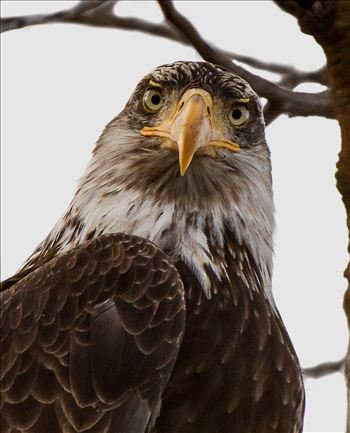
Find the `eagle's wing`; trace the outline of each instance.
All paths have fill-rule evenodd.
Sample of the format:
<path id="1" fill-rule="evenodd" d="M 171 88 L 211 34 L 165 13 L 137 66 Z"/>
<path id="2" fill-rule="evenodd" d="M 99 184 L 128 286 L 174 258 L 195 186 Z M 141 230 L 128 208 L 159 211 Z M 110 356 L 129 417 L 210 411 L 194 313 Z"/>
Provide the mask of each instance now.
<path id="1" fill-rule="evenodd" d="M 153 244 L 140 238 L 123 234 L 100 236 L 53 259 L 0 293 L 2 305 L 1 314 L 1 419 L 1 432 L 60 433 L 90 432 L 144 432 L 148 423 L 152 423 L 159 409 L 161 395 L 172 371 L 180 346 L 185 324 L 185 304 L 183 286 L 176 268 L 170 264 L 167 257 Z"/>

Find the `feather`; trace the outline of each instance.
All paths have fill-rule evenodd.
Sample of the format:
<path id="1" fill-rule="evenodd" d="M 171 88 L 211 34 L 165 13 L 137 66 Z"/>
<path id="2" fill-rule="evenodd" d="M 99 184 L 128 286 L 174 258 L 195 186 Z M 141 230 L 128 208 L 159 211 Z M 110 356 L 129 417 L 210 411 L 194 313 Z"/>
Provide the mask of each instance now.
<path id="1" fill-rule="evenodd" d="M 1 292 L 1 300 L 7 307 L 2 313 L 2 334 L 7 353 L 17 353 L 9 365 L 6 359 L 0 370 L 5 371 L 2 415 L 7 425 L 20 430 L 42 431 L 44 421 L 40 413 L 47 408 L 50 415 L 46 422 L 46 431 L 50 431 L 51 423 L 58 424 L 67 431 L 85 431 L 98 432 L 105 412 L 109 421 L 104 420 L 103 424 L 118 426 L 118 415 L 122 426 L 129 423 L 131 429 L 136 425 L 147 425 L 153 407 L 158 401 L 174 365 L 184 329 L 185 304 L 182 284 L 176 270 L 160 250 L 148 242 L 138 238 L 122 234 L 104 236 L 88 242 L 53 259 L 13 286 Z M 135 291 L 135 278 L 138 259 L 145 264 L 152 277 L 144 287 L 136 283 L 141 297 L 158 288 L 156 299 L 153 293 L 149 298 L 153 309 L 149 319 L 140 322 L 138 315 L 139 309 L 129 300 L 130 307 L 122 322 L 119 303 L 126 294 L 123 283 L 128 280 L 128 289 Z M 26 312 L 32 327 L 24 326 L 31 338 L 23 345 L 20 302 L 25 303 L 28 297 L 31 302 Z M 150 328 L 157 330 L 156 344 L 152 339 L 152 350 L 140 350 L 140 337 L 146 345 Z M 117 409 L 123 405 L 139 413 L 137 423 L 125 420 L 125 413 Z M 152 325 L 153 314 L 164 300 L 168 306 L 156 323 Z M 84 275 L 90 275 L 97 293 L 93 302 L 85 295 L 91 280 Z M 103 277 L 122 272 L 128 279 L 116 278 L 114 283 Z M 99 266 L 101 278 L 96 277 L 95 259 L 111 265 Z M 145 389 L 154 389 L 151 400 L 140 397 Z M 43 308 L 36 298 L 41 298 L 42 293 L 48 293 L 46 304 Z M 21 365 L 26 356 L 31 356 L 31 361 L 25 369 Z M 60 291 L 69 288 L 67 296 L 60 296 Z M 54 318 L 48 323 L 40 319 L 48 316 Z M 30 333 L 36 325 L 39 333 Z M 36 308 L 42 311 L 41 317 L 36 314 Z M 67 361 L 60 354 L 69 354 Z M 95 272 L 90 272 L 90 265 L 94 268 Z M 123 265 L 124 260 L 128 262 L 128 266 Z M 104 300 L 105 292 L 109 300 Z M 64 303 L 56 301 L 64 298 Z"/>

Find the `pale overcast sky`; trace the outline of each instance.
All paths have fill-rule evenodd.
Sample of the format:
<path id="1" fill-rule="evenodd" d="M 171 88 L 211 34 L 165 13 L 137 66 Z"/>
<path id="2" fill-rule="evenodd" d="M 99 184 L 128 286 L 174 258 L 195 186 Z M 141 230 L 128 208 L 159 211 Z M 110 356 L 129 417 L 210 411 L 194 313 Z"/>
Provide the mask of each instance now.
<path id="1" fill-rule="evenodd" d="M 51 24 L 7 32 L 2 38 L 2 279 L 12 275 L 49 231 L 66 208 L 74 192 L 77 180 L 84 170 L 95 142 L 106 123 L 120 111 L 140 78 L 158 65 L 179 60 L 200 59 L 193 49 L 162 39 L 134 32 L 60 24 Z M 340 144 L 339 128 L 335 121 L 318 118 L 290 118 L 283 116 L 267 128 L 267 138 L 272 152 L 273 174 L 277 224 L 273 288 L 277 304 L 304 368 L 324 361 L 340 359 L 345 354 L 347 333 L 345 318 L 342 309 L 342 299 L 346 286 L 342 274 L 346 264 L 346 241 L 345 212 L 335 186 L 334 171 Z M 223 48 L 262 59 L 294 65 L 301 69 L 312 70 L 324 65 L 324 54 L 312 38 L 301 33 L 295 20 L 282 12 L 271 1 L 175 2 L 179 10 L 191 19 L 205 37 Z M 307 404 L 305 432 L 339 432 L 345 429 L 345 388 L 343 375 L 338 373 L 322 379 L 306 381 Z M 78 3 L 73 1 L 60 2 L 2 1 L 2 16 L 55 11 Z M 158 21 L 163 18 L 154 2 L 124 2 L 117 5 L 118 13 Z M 319 91 L 319 85 L 302 85 L 302 91 Z"/>

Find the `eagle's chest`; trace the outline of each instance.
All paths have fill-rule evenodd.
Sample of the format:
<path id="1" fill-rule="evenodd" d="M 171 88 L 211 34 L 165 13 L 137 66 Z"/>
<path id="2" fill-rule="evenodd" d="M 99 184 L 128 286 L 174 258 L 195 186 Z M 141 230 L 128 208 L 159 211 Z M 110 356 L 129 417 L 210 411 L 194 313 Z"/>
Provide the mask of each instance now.
<path id="1" fill-rule="evenodd" d="M 202 297 L 198 306 L 198 299 L 189 302 L 185 334 L 177 362 L 163 398 L 162 407 L 155 431 L 159 433 L 218 433 L 228 432 L 233 433 L 264 432 L 295 433 L 301 431 L 301 417 L 303 402 L 303 391 L 300 373 L 290 341 L 280 320 L 271 309 L 263 295 L 254 291 L 250 291 L 237 281 L 233 296 L 220 292 L 209 299 Z"/>

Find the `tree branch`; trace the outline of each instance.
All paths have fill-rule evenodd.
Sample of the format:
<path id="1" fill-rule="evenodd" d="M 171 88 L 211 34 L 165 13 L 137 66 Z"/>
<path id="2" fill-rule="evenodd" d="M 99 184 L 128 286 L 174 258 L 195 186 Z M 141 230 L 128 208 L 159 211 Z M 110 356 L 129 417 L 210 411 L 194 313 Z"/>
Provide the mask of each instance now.
<path id="1" fill-rule="evenodd" d="M 141 19 L 128 17 L 119 17 L 114 14 L 114 7 L 117 1 L 107 0 L 100 1 L 81 1 L 74 7 L 65 11 L 52 14 L 5 18 L 1 20 L 1 32 L 34 25 L 57 22 L 80 24 L 93 26 L 117 28 L 128 30 L 136 30 L 145 33 L 162 37 L 185 44 L 193 46 L 205 60 L 221 65 L 246 79 L 259 94 L 268 100 L 264 110 L 265 122 L 269 124 L 280 115 L 285 113 L 291 116 L 304 116 L 315 115 L 333 118 L 334 116 L 328 92 L 311 93 L 294 92 L 293 89 L 299 84 L 305 82 L 315 82 L 320 84 L 327 85 L 326 68 L 310 72 L 302 72 L 290 66 L 263 61 L 216 48 L 202 39 L 198 32 L 191 23 L 175 9 L 171 1 L 159 1 L 160 6 L 170 26 L 163 23 L 151 23 Z M 252 73 L 231 61 L 231 58 L 235 60 L 258 69 L 280 74 L 282 78 L 278 85 Z"/>
<path id="2" fill-rule="evenodd" d="M 285 74 L 279 82 L 278 85 L 281 87 L 293 90 L 296 86 L 304 82 L 315 82 L 321 84 L 327 85 L 328 80 L 327 77 L 326 67 L 324 65 L 321 69 L 307 73 L 308 72 L 301 72 L 291 67 L 288 73 Z M 268 101 L 264 108 L 264 116 L 266 124 L 268 125 L 274 121 L 278 117 L 283 113 L 283 108 L 278 104 L 276 104 L 272 101 Z"/>
<path id="3" fill-rule="evenodd" d="M 117 28 L 132 31 L 138 31 L 155 36 L 161 37 L 181 43 L 185 45 L 190 45 L 189 41 L 181 34 L 163 23 L 151 23 L 141 19 L 130 17 L 120 17 L 114 14 L 114 7 L 117 1 L 109 1 L 91 2 L 81 2 L 74 8 L 54 14 L 25 16 L 5 18 L 1 20 L 1 32 L 7 31 L 29 26 L 55 22 L 62 22 L 100 27 Z M 324 68 L 316 71 L 308 72 L 300 71 L 291 66 L 272 62 L 266 62 L 244 55 L 237 54 L 227 50 L 223 50 L 213 46 L 214 50 L 222 52 L 226 56 L 237 61 L 258 69 L 278 74 L 299 84 L 303 82 L 314 82 L 327 86 L 327 82 Z"/>
<path id="4" fill-rule="evenodd" d="M 149 34 L 167 38 L 181 43 L 193 46 L 205 60 L 222 65 L 247 80 L 258 93 L 269 101 L 265 109 L 265 119 L 268 124 L 282 113 L 286 113 L 290 116 L 300 116 L 317 115 L 332 118 L 334 113 L 330 103 L 328 92 L 322 92 L 313 94 L 297 92 L 290 90 L 302 82 L 315 82 L 326 85 L 327 81 L 324 67 L 318 71 L 306 72 L 301 72 L 290 66 L 265 62 L 245 56 L 219 49 L 210 45 L 202 39 L 198 32 L 188 20 L 176 11 L 171 1 L 158 1 L 167 20 L 171 23 L 170 27 L 164 23 L 157 24 L 134 18 L 117 17 L 113 12 L 116 1 L 105 0 L 98 1 L 81 2 L 71 9 L 53 14 L 6 18 L 1 20 L 1 32 L 7 31 L 28 26 L 56 22 L 62 22 L 141 31 Z M 258 69 L 276 73 L 283 75 L 279 85 L 273 83 L 250 72 L 231 61 L 231 58 Z"/>
<path id="5" fill-rule="evenodd" d="M 193 46 L 202 57 L 207 61 L 218 64 L 247 80 L 257 92 L 261 96 L 266 98 L 273 103 L 276 108 L 278 107 L 281 113 L 285 113 L 291 116 L 304 116 L 315 115 L 330 118 L 334 117 L 333 109 L 329 99 L 329 92 L 312 93 L 294 92 L 288 89 L 285 89 L 269 81 L 250 72 L 233 62 L 221 52 L 216 50 L 205 41 L 202 38 L 191 22 L 177 11 L 170 0 L 157 0 L 164 14 L 167 19 Z"/>
<path id="6" fill-rule="evenodd" d="M 77 5 L 70 9 L 58 12 L 51 14 L 40 14 L 24 16 L 20 16 L 5 18 L 1 18 L 1 32 L 5 32 L 10 30 L 17 29 L 29 26 L 49 23 L 58 22 L 63 22 L 67 20 L 72 19 L 83 14 L 88 11 L 90 11 L 97 8 L 107 1 L 105 0 L 100 0 L 98 1 L 80 1 Z"/>
<path id="7" fill-rule="evenodd" d="M 108 15 L 100 13 L 100 9 L 92 13 L 84 14 L 64 21 L 79 24 L 83 24 L 93 26 L 112 27 L 132 31 L 139 31 L 154 36 L 165 38 L 169 40 L 175 41 L 185 45 L 191 45 L 191 43 L 180 33 L 171 28 L 164 23 L 151 23 L 145 20 L 131 17 L 120 17 L 112 13 Z M 289 75 L 295 78 L 299 84 L 303 82 L 315 82 L 323 85 L 327 85 L 325 72 L 325 68 L 316 71 L 308 72 L 299 71 L 291 66 L 270 62 L 266 62 L 244 55 L 231 52 L 233 51 L 224 50 L 214 47 L 214 49 L 220 51 L 229 58 L 240 62 L 258 69 L 282 75 Z"/>
<path id="8" fill-rule="evenodd" d="M 305 368 L 302 370 L 305 377 L 306 378 L 312 378 L 317 379 L 325 376 L 331 374 L 338 372 L 344 372 L 345 364 L 345 358 L 340 359 L 342 360 L 331 362 L 327 362 L 319 364 L 313 367 Z"/>

